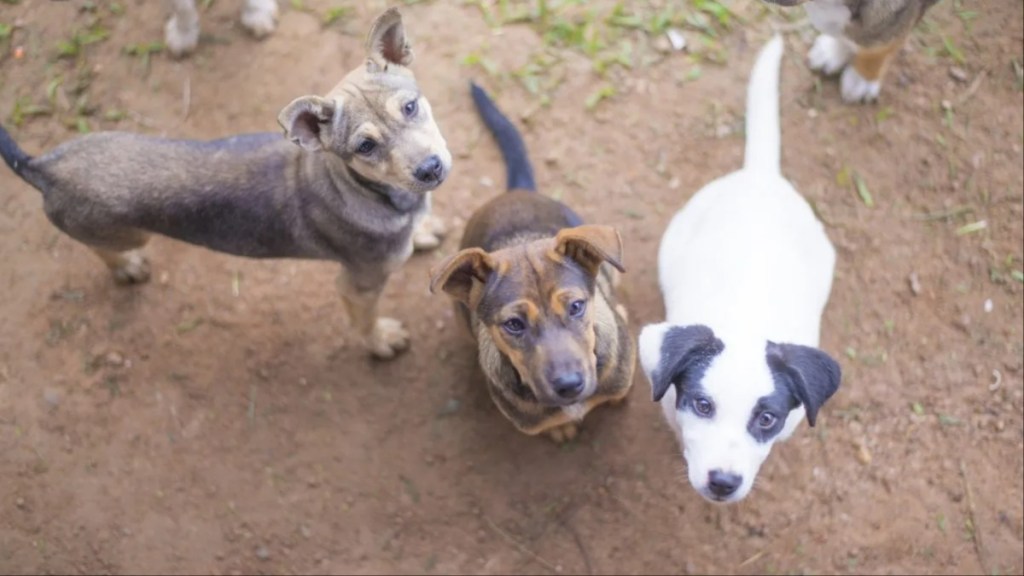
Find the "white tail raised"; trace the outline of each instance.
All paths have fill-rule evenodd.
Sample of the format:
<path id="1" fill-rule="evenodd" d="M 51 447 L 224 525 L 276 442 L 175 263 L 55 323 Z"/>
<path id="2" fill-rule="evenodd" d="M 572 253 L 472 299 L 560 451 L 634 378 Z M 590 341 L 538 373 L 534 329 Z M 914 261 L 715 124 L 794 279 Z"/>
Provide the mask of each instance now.
<path id="1" fill-rule="evenodd" d="M 776 34 L 760 51 L 754 65 L 748 85 L 746 116 L 746 139 L 744 165 L 746 169 L 779 174 L 781 170 L 780 165 L 781 142 L 779 112 L 779 69 L 784 46 L 781 36 Z"/>

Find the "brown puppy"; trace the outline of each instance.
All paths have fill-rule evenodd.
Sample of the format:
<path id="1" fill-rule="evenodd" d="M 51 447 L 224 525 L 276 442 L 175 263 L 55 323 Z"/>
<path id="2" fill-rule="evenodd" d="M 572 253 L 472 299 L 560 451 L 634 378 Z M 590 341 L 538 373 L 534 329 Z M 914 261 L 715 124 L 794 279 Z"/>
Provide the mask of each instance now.
<path id="1" fill-rule="evenodd" d="M 460 251 L 432 269 L 431 291 L 441 288 L 456 301 L 456 306 L 478 341 L 480 363 L 487 377 L 491 397 L 503 414 L 521 431 L 532 436 L 546 431 L 556 442 L 570 440 L 577 434 L 577 423 L 598 404 L 624 399 L 631 387 L 636 357 L 635 343 L 627 328 L 624 309 L 615 302 L 616 269 L 623 272 L 621 239 L 613 227 L 587 225 L 567 206 L 537 193 L 525 147 L 515 127 L 504 117 L 482 89 L 472 84 L 473 98 L 483 119 L 496 138 L 508 168 L 508 192 L 490 201 L 474 213 L 466 227 Z"/>
<path id="2" fill-rule="evenodd" d="M 152 232 L 227 253 L 256 258 L 302 258 L 332 260 L 344 264 L 337 283 L 351 320 L 373 354 L 388 359 L 407 347 L 410 337 L 398 321 L 377 316 L 378 298 L 391 272 L 407 260 L 414 248 L 436 248 L 443 226 L 429 215 L 430 193 L 442 183 L 449 171 L 452 157 L 408 66 L 413 59 L 399 12 L 392 8 L 377 18 L 368 36 L 366 60 L 325 96 L 301 96 L 284 108 L 277 119 L 286 132 L 241 135 L 214 141 L 173 140 L 119 132 L 94 133 L 71 140 L 36 158 L 29 157 L 0 126 L 0 154 L 15 173 L 43 193 L 45 213 L 59 229 L 90 247 L 105 262 L 119 283 L 143 282 L 149 278 L 149 264 L 139 251 Z"/>
<path id="3" fill-rule="evenodd" d="M 785 6 L 803 5 L 813 25 L 821 32 L 808 54 L 808 61 L 811 68 L 829 75 L 841 73 L 841 92 L 844 100 L 851 103 L 868 102 L 878 99 L 884 75 L 893 57 L 904 44 L 912 29 L 937 0 L 764 0 L 770 3 Z"/>

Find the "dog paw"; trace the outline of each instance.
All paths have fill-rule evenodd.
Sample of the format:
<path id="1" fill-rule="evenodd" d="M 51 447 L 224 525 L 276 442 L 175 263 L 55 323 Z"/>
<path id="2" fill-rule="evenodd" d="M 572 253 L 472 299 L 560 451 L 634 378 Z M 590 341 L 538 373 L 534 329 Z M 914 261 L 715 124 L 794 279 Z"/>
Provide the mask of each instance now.
<path id="1" fill-rule="evenodd" d="M 877 100 L 880 92 L 881 82 L 868 80 L 862 77 L 853 66 L 849 66 L 843 72 L 840 81 L 842 99 L 848 103 L 862 103 L 871 102 Z"/>
<path id="2" fill-rule="evenodd" d="M 200 30 L 197 21 L 190 24 L 178 19 L 177 16 L 172 16 L 167 22 L 165 26 L 165 43 L 168 50 L 174 57 L 181 57 L 189 54 L 194 51 L 198 43 Z"/>
<path id="3" fill-rule="evenodd" d="M 842 40 L 826 34 L 819 34 L 808 53 L 808 65 L 812 70 L 821 72 L 827 75 L 833 75 L 841 71 L 851 59 L 853 52 L 849 46 Z"/>
<path id="4" fill-rule="evenodd" d="M 246 4 L 241 16 L 241 21 L 244 27 L 256 38 L 262 38 L 270 34 L 275 30 L 278 13 L 278 7 L 275 0 L 249 0 Z"/>
<path id="5" fill-rule="evenodd" d="M 407 349 L 410 343 L 410 336 L 399 321 L 391 318 L 378 318 L 370 338 L 370 346 L 371 352 L 376 358 L 384 360 L 394 358 L 399 353 Z"/>
<path id="6" fill-rule="evenodd" d="M 138 284 L 146 282 L 150 279 L 150 266 L 147 258 L 138 252 L 133 251 L 121 254 L 121 261 L 115 266 L 111 267 L 111 271 L 116 282 L 123 285 Z"/>
<path id="7" fill-rule="evenodd" d="M 551 440 L 558 444 L 566 443 L 572 440 L 577 436 L 579 429 L 578 423 L 569 423 L 549 429 L 547 433 Z"/>
<path id="8" fill-rule="evenodd" d="M 428 214 L 419 223 L 413 234 L 413 245 L 415 250 L 420 251 L 432 250 L 437 248 L 440 244 L 447 231 L 447 227 L 441 218 Z"/>

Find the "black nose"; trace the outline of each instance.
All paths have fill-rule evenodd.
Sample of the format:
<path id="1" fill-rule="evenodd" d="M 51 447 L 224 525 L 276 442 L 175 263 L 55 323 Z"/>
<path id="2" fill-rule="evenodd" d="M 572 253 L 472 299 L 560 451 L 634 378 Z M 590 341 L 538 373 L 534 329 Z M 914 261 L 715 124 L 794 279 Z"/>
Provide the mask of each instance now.
<path id="1" fill-rule="evenodd" d="M 726 497 L 732 494 L 738 489 L 742 482 L 742 477 L 736 474 L 728 473 L 717 470 L 709 472 L 708 489 L 715 495 L 721 497 Z"/>
<path id="2" fill-rule="evenodd" d="M 573 372 L 556 376 L 552 381 L 553 386 L 556 393 L 559 397 L 567 399 L 573 398 L 577 396 L 583 391 L 584 385 L 583 375 L 579 372 Z"/>
<path id="3" fill-rule="evenodd" d="M 426 183 L 430 183 L 438 181 L 441 176 L 443 168 L 440 158 L 436 155 L 432 155 L 418 166 L 414 174 L 415 178 L 421 182 Z"/>

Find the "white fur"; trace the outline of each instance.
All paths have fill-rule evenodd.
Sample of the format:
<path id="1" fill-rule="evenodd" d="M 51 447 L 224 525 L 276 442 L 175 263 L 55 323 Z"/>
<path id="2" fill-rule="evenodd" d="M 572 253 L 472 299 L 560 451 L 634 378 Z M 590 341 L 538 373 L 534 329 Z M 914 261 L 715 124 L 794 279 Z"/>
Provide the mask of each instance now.
<path id="1" fill-rule="evenodd" d="M 833 247 L 808 204 L 779 171 L 778 73 L 783 47 L 781 38 L 775 37 L 762 50 L 752 71 L 747 100 L 747 148 L 744 168 L 705 185 L 672 220 L 663 236 L 659 251 L 659 275 L 668 321 L 643 328 L 638 353 L 648 378 L 659 365 L 663 336 L 670 327 L 702 324 L 710 327 L 725 346 L 707 368 L 701 385 L 715 404 L 714 418 L 698 418 L 693 412 L 676 410 L 676 392 L 672 386 L 660 401 L 665 418 L 679 439 L 693 488 L 710 499 L 707 486 L 709 471 L 720 470 L 742 476 L 741 487 L 725 501 L 738 501 L 748 494 L 760 467 L 775 441 L 789 437 L 805 416 L 802 405 L 790 412 L 783 431 L 770 442 L 758 443 L 746 429 L 757 399 L 774 392 L 773 378 L 766 361 L 766 341 L 818 346 L 820 317 L 830 293 L 835 256 Z"/>
<path id="2" fill-rule="evenodd" d="M 809 68 L 830 75 L 842 72 L 840 82 L 842 99 L 848 103 L 872 102 L 878 98 L 881 87 L 880 80 L 870 81 L 863 77 L 848 63 L 859 48 L 844 35 L 844 30 L 851 17 L 851 13 L 844 0 L 813 0 L 804 4 L 809 19 L 814 27 L 821 33 L 815 40 L 807 55 Z"/>
<path id="3" fill-rule="evenodd" d="M 881 81 L 871 81 L 862 77 L 853 66 L 847 66 L 843 71 L 840 81 L 842 99 L 849 103 L 865 103 L 877 100 L 881 87 Z"/>
<path id="4" fill-rule="evenodd" d="M 819 71 L 827 75 L 835 75 L 844 69 L 854 54 L 855 48 L 846 41 L 826 34 L 820 34 L 815 40 L 808 54 L 808 63 L 811 70 Z"/>
<path id="5" fill-rule="evenodd" d="M 168 49 L 174 56 L 181 56 L 192 52 L 197 46 L 200 32 L 199 17 L 194 0 L 167 0 L 171 9 L 171 15 L 165 26 L 165 42 Z M 240 18 L 244 27 L 256 37 L 261 38 L 271 33 L 275 29 L 278 12 L 277 0 L 246 0 Z"/>
<path id="6" fill-rule="evenodd" d="M 851 17 L 851 13 L 846 4 L 846 0 L 813 0 L 804 4 L 808 18 L 814 27 L 822 33 L 837 37 L 842 37 L 844 29 Z"/>

